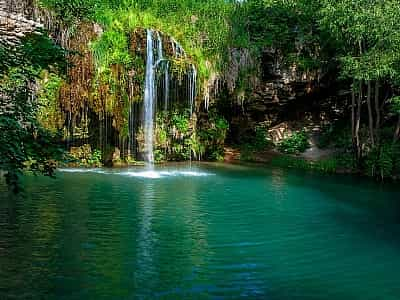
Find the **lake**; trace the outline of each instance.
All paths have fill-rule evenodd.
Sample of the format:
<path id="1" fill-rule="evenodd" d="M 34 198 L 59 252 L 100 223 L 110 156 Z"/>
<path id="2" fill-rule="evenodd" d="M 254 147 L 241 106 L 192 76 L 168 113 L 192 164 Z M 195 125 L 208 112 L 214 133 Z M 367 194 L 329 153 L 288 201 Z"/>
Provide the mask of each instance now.
<path id="1" fill-rule="evenodd" d="M 182 164 L 157 167 L 153 170 L 137 168 L 127 169 L 67 169 L 58 171 L 56 179 L 28 176 L 24 177 L 25 194 L 14 196 L 8 193 L 4 185 L 0 185 L 0 299 L 284 299 L 349 299 L 353 300 L 382 299 L 400 299 L 400 187 L 346 176 L 324 176 L 300 172 L 262 167 L 215 164 Z"/>

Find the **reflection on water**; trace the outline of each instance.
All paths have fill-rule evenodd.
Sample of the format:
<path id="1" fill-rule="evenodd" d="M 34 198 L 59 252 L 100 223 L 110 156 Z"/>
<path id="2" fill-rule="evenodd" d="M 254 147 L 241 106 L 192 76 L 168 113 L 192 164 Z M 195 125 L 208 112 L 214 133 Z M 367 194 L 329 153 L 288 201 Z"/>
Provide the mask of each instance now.
<path id="1" fill-rule="evenodd" d="M 137 244 L 137 261 L 136 263 L 137 267 L 135 271 L 136 275 L 135 277 L 140 278 L 143 282 L 138 282 L 136 286 L 140 286 L 152 281 L 153 276 L 157 276 L 155 268 L 153 255 L 154 255 L 155 234 L 152 228 L 153 208 L 155 204 L 155 196 L 154 198 L 155 188 L 153 182 L 147 182 L 142 185 L 143 189 L 140 195 L 139 203 L 140 215 L 138 239 Z"/>
<path id="2" fill-rule="evenodd" d="M 400 263 L 399 189 L 349 178 L 324 177 L 275 169 L 265 170 L 249 167 L 194 165 L 193 168 L 177 167 L 162 167 L 150 172 L 140 168 L 124 170 L 104 169 L 70 169 L 60 172 L 57 179 L 26 177 L 26 196 L 12 197 L 0 186 L 0 299 L 239 299 L 400 299 L 400 280 L 397 275 Z"/>

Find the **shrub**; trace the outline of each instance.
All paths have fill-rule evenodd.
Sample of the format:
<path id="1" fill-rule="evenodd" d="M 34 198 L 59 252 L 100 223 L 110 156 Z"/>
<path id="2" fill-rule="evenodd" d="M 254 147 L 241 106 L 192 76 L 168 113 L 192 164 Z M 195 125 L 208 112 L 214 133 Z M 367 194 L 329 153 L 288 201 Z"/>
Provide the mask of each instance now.
<path id="1" fill-rule="evenodd" d="M 217 115 L 215 111 L 209 111 L 209 118 L 208 122 L 204 124 L 198 132 L 198 138 L 201 145 L 201 150 L 204 150 L 207 159 L 214 160 L 223 160 L 224 154 L 224 145 L 226 137 L 227 132 L 229 128 L 229 124 L 226 119 L 222 117 Z"/>
<path id="2" fill-rule="evenodd" d="M 165 156 L 165 152 L 164 151 L 160 149 L 156 149 L 154 152 L 154 159 L 156 163 L 160 163 L 165 161 L 166 160 Z"/>
<path id="3" fill-rule="evenodd" d="M 101 167 L 102 165 L 102 152 L 100 150 L 96 149 L 95 149 L 88 158 L 87 161 L 88 164 L 95 167 Z"/>
<path id="4" fill-rule="evenodd" d="M 266 124 L 262 124 L 256 126 L 253 134 L 246 135 L 246 136 L 243 142 L 240 146 L 242 155 L 241 156 L 241 160 L 251 160 L 252 154 L 253 152 L 260 151 L 271 148 L 273 145 L 268 134 L 268 130 Z"/>
<path id="5" fill-rule="evenodd" d="M 183 144 L 179 143 L 173 143 L 172 148 L 171 159 L 177 161 L 185 161 L 189 160 L 191 156 L 190 149 Z"/>
<path id="6" fill-rule="evenodd" d="M 338 123 L 336 124 L 331 124 L 323 128 L 320 135 L 318 143 L 318 147 L 322 148 L 326 148 L 331 147 L 342 149 L 348 149 L 352 147 L 352 143 L 351 132 L 347 125 Z"/>
<path id="7" fill-rule="evenodd" d="M 309 161 L 305 159 L 289 156 L 280 156 L 275 158 L 270 162 L 273 166 L 285 168 L 290 168 L 304 170 L 308 170 L 315 171 L 323 173 L 335 173 L 337 170 L 338 163 L 335 158 L 331 158 L 319 161 Z"/>
<path id="8" fill-rule="evenodd" d="M 189 118 L 187 115 L 183 114 L 174 113 L 172 117 L 172 122 L 173 124 L 181 134 L 187 134 L 189 130 L 189 124 L 190 126 Z"/>
<path id="9" fill-rule="evenodd" d="M 309 137 L 307 133 L 303 130 L 301 130 L 301 131 L 293 133 L 291 136 L 285 139 L 279 144 L 278 149 L 282 152 L 289 154 L 293 154 L 302 153 L 309 147 L 309 140 L 308 142 Z"/>
<path id="10" fill-rule="evenodd" d="M 356 166 L 357 165 L 356 158 L 353 152 L 339 152 L 336 156 L 335 158 L 337 162 L 337 166 L 338 168 L 354 170 L 354 169 Z"/>
<path id="11" fill-rule="evenodd" d="M 368 175 L 372 177 L 380 178 L 382 180 L 386 178 L 391 177 L 397 175 L 399 170 L 400 160 L 400 146 L 398 143 L 396 144 L 385 143 L 380 146 L 374 147 L 369 153 L 365 160 L 365 167 Z"/>

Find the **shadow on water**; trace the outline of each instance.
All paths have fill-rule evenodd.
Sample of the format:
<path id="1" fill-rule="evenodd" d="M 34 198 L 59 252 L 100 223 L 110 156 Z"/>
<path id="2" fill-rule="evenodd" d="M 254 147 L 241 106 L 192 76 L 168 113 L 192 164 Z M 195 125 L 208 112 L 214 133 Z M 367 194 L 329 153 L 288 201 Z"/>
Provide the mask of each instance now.
<path id="1" fill-rule="evenodd" d="M 350 175 L 341 175 L 321 174 L 307 171 L 283 169 L 279 168 L 269 168 L 268 166 L 246 165 L 235 165 L 209 164 L 208 167 L 212 170 L 215 166 L 225 176 L 238 177 L 242 177 L 245 171 L 248 178 L 255 178 L 264 177 L 271 180 L 272 184 L 283 189 L 288 186 L 295 186 L 305 190 L 318 191 L 324 195 L 328 199 L 369 211 L 376 216 L 395 223 L 400 223 L 400 189 L 397 183 L 389 182 L 378 182 L 368 178 L 361 177 Z"/>

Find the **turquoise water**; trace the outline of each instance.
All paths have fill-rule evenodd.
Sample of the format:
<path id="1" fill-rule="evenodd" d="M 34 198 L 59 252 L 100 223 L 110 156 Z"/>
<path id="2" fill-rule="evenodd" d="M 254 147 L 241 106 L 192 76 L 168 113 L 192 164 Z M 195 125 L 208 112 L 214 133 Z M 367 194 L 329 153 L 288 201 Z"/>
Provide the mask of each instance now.
<path id="1" fill-rule="evenodd" d="M 31 176 L 25 179 L 25 196 L 12 197 L 0 186 L 0 299 L 303 299 L 386 299 L 400 299 L 400 187 L 385 185 L 348 177 L 320 176 L 277 169 L 202 164 L 191 168 L 183 166 L 161 168 L 149 173 L 141 169 L 121 170 L 64 170 L 54 179 Z"/>

